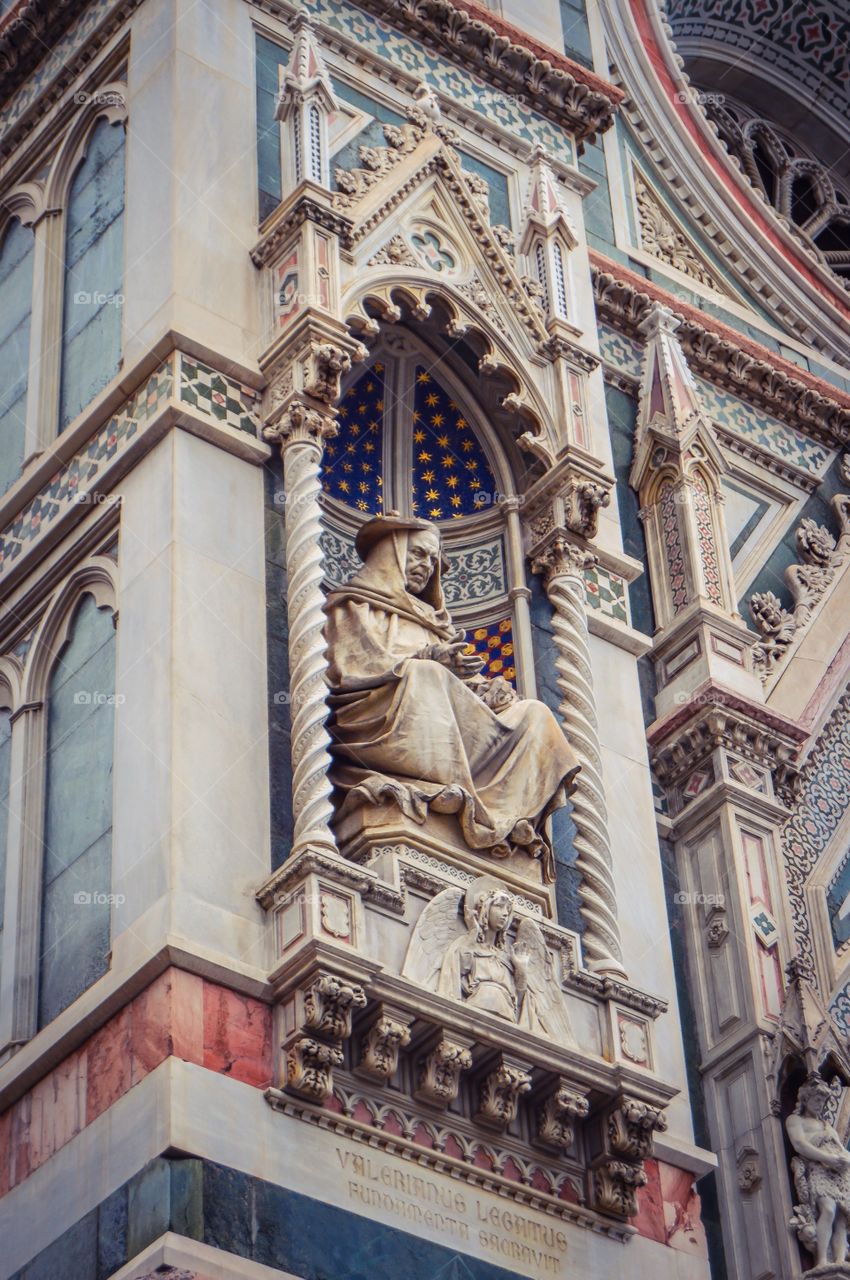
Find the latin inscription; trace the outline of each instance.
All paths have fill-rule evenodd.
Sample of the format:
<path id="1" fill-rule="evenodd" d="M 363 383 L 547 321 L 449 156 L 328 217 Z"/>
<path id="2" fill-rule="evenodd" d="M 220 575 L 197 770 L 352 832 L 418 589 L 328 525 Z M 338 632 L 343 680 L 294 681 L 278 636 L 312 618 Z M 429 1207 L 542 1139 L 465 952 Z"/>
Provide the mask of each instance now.
<path id="1" fill-rule="evenodd" d="M 388 1162 L 337 1147 L 337 1156 L 346 1180 L 347 1197 L 362 1209 L 380 1209 L 414 1225 L 420 1225 L 437 1232 L 448 1242 L 475 1243 L 502 1263 L 513 1263 L 521 1266 L 534 1276 L 562 1275 L 564 1258 L 568 1243 L 565 1232 L 556 1225 L 538 1221 L 518 1211 L 491 1204 L 475 1194 L 459 1189 L 454 1182 L 442 1182 L 416 1171 L 396 1168 Z"/>

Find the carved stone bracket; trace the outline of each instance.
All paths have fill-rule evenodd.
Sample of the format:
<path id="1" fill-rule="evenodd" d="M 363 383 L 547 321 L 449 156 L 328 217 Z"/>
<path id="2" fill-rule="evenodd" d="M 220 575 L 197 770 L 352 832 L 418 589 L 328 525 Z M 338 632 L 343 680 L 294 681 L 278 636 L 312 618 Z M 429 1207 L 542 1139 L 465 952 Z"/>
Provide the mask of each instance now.
<path id="1" fill-rule="evenodd" d="M 474 1118 L 479 1123 L 499 1130 L 506 1129 L 516 1118 L 520 1096 L 531 1090 L 531 1071 L 520 1063 L 502 1057 L 497 1067 L 488 1073 L 481 1083 L 478 1110 Z"/>
<path id="2" fill-rule="evenodd" d="M 611 1113 L 608 1120 L 607 1139 L 611 1151 L 634 1160 L 642 1160 L 651 1153 L 653 1133 L 666 1130 L 667 1122 L 662 1110 L 643 1101 L 625 1098 Z"/>
<path id="3" fill-rule="evenodd" d="M 362 988 L 332 974 L 320 974 L 304 994 L 304 1030 L 337 1042 L 350 1037 L 352 1027 L 352 1017 L 355 1010 L 365 1008 L 368 1000 Z"/>
<path id="4" fill-rule="evenodd" d="M 594 1207 L 601 1212 L 612 1214 L 626 1218 L 636 1216 L 638 1209 L 636 1192 L 647 1183 L 647 1176 L 642 1166 L 615 1159 L 606 1159 L 593 1170 L 593 1195 Z"/>
<path id="5" fill-rule="evenodd" d="M 535 1141 L 537 1145 L 559 1151 L 569 1149 L 574 1143 L 576 1131 L 576 1122 L 587 1117 L 589 1110 L 589 1100 L 587 1094 L 578 1089 L 562 1076 L 558 1081 L 556 1087 L 545 1100 L 538 1113 L 538 1125 Z"/>
<path id="6" fill-rule="evenodd" d="M 442 1108 L 455 1101 L 458 1096 L 461 1072 L 472 1066 L 471 1042 L 461 1040 L 456 1037 L 442 1034 L 432 1049 L 422 1060 L 419 1067 L 417 1086 L 413 1096 L 420 1100 Z"/>
<path id="7" fill-rule="evenodd" d="M 302 1036 L 289 1047 L 286 1054 L 286 1089 L 318 1103 L 324 1102 L 331 1095 L 333 1087 L 332 1067 L 343 1065 L 344 1056 L 340 1047 L 322 1043 L 308 1036 Z"/>
<path id="8" fill-rule="evenodd" d="M 413 1019 L 408 1015 L 381 1005 L 377 1017 L 361 1041 L 361 1057 L 355 1073 L 380 1083 L 385 1082 L 397 1071 L 400 1051 L 410 1043 L 410 1029 Z"/>

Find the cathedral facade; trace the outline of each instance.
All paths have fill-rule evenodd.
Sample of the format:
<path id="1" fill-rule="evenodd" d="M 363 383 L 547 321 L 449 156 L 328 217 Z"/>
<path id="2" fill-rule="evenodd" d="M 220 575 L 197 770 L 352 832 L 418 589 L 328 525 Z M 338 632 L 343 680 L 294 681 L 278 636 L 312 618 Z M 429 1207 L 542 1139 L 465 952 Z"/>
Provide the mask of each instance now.
<path id="1" fill-rule="evenodd" d="M 833 1 L 496 0 L 8 0 L 0 5 L 0 1280 L 492 1280 L 632 1276 L 656 1280 L 850 1280 L 850 817 L 850 136 L 850 26 Z"/>

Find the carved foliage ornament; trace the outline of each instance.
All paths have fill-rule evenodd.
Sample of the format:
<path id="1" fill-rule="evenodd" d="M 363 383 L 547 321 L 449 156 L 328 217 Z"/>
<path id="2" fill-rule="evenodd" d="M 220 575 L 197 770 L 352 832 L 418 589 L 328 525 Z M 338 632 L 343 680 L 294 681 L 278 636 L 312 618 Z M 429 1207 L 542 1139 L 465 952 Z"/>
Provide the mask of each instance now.
<path id="1" fill-rule="evenodd" d="M 762 637 L 753 649 L 753 662 L 766 681 L 776 670 L 799 634 L 809 623 L 817 606 L 836 579 L 850 555 L 850 494 L 838 494 L 833 497 L 831 506 L 839 526 L 839 535 L 837 540 L 828 529 L 809 518 L 803 519 L 796 532 L 795 539 L 799 562 L 786 568 L 785 579 L 793 600 L 793 611 L 787 610 L 773 592 L 754 593 L 749 602 L 750 612 L 755 627 Z M 845 455 L 841 462 L 840 473 L 844 482 L 850 484 L 850 455 Z"/>
<path id="2" fill-rule="evenodd" d="M 697 254 L 685 235 L 673 222 L 637 171 L 633 171 L 636 200 L 640 225 L 642 247 L 648 253 L 710 288 L 720 290 L 719 284 Z"/>
<path id="3" fill-rule="evenodd" d="M 479 1108 L 475 1118 L 481 1123 L 499 1129 L 507 1128 L 516 1117 L 520 1097 L 531 1089 L 531 1072 L 522 1065 L 502 1060 L 497 1067 L 486 1076 L 481 1085 L 480 1091 Z"/>
<path id="4" fill-rule="evenodd" d="M 536 1140 L 540 1145 L 559 1150 L 565 1150 L 572 1146 L 575 1139 L 576 1122 L 587 1117 L 589 1110 L 589 1100 L 586 1094 L 562 1079 L 555 1091 L 548 1096 L 538 1113 L 538 1124 Z"/>
<path id="5" fill-rule="evenodd" d="M 472 1057 L 469 1048 L 444 1034 L 420 1064 L 417 1086 L 414 1096 L 435 1106 L 444 1107 L 457 1099 L 461 1073 L 472 1066 Z"/>

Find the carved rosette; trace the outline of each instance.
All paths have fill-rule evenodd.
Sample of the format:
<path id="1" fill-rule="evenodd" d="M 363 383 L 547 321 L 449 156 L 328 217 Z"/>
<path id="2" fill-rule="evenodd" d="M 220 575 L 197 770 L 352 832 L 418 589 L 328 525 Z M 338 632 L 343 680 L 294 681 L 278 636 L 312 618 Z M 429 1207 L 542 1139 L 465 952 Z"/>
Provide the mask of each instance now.
<path id="1" fill-rule="evenodd" d="M 304 1026 L 305 1030 L 332 1040 L 341 1041 L 349 1037 L 352 1029 L 352 1017 L 355 1010 L 365 1008 L 368 1000 L 362 988 L 332 974 L 320 974 L 305 994 L 304 1007 L 305 1013 Z"/>
<path id="2" fill-rule="evenodd" d="M 562 1077 L 553 1092 L 549 1094 L 538 1113 L 538 1126 L 535 1140 L 538 1145 L 558 1151 L 566 1150 L 573 1145 L 576 1133 L 576 1122 L 587 1117 L 589 1110 L 589 1101 L 588 1096 Z"/>
<path id="3" fill-rule="evenodd" d="M 558 686 L 563 696 L 558 710 L 568 738 L 582 766 L 571 798 L 576 832 L 577 868 L 581 875 L 581 910 L 586 923 L 583 945 L 590 969 L 624 978 L 608 824 L 601 763 L 601 751 L 591 668 L 583 570 L 596 562 L 592 553 L 568 540 L 561 531 L 557 531 L 533 556 L 532 569 L 543 574 L 548 598 L 552 604 Z"/>
<path id="4" fill-rule="evenodd" d="M 339 1046 L 322 1043 L 308 1036 L 302 1036 L 289 1047 L 286 1056 L 286 1088 L 290 1091 L 317 1103 L 323 1103 L 331 1095 L 333 1086 L 332 1067 L 342 1065 L 345 1056 Z"/>
<path id="5" fill-rule="evenodd" d="M 417 1087 L 413 1095 L 421 1101 L 443 1108 L 456 1100 L 459 1090 L 461 1072 L 470 1068 L 472 1064 L 472 1057 L 468 1045 L 444 1034 L 420 1064 Z"/>
<path id="6" fill-rule="evenodd" d="M 361 1059 L 356 1070 L 357 1074 L 383 1084 L 397 1071 L 400 1051 L 410 1043 L 410 1027 L 413 1020 L 409 1016 L 382 1008 L 376 1020 L 361 1040 Z"/>
<path id="7" fill-rule="evenodd" d="M 289 581 L 288 601 L 294 828 L 293 853 L 312 844 L 336 849 L 329 823 L 333 813 L 331 802 L 329 739 L 327 728 L 326 648 L 323 636 L 324 623 L 322 582 L 324 577 L 319 499 L 320 491 L 320 462 L 324 440 L 336 433 L 337 425 L 333 416 L 296 402 L 291 404 L 272 428 L 266 430 L 266 438 L 279 441 L 282 450 L 285 496 L 286 563 Z"/>
<path id="8" fill-rule="evenodd" d="M 504 1059 L 483 1080 L 480 1087 L 479 1108 L 474 1118 L 481 1124 L 501 1130 L 506 1129 L 516 1118 L 520 1096 L 529 1092 L 531 1088 L 531 1071 L 521 1064 Z"/>

